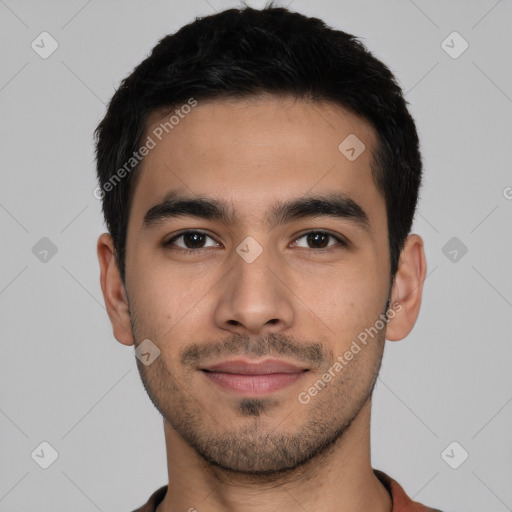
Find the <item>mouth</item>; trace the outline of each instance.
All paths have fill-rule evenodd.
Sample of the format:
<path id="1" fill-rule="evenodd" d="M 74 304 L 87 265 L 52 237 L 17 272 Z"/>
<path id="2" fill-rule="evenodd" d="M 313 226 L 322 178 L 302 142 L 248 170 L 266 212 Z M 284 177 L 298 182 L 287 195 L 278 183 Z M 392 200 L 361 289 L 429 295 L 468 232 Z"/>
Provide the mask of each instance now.
<path id="1" fill-rule="evenodd" d="M 280 390 L 300 380 L 310 370 L 281 360 L 269 359 L 256 363 L 241 359 L 237 359 L 223 362 L 200 369 L 207 379 L 221 389 L 245 396 L 260 396 Z"/>

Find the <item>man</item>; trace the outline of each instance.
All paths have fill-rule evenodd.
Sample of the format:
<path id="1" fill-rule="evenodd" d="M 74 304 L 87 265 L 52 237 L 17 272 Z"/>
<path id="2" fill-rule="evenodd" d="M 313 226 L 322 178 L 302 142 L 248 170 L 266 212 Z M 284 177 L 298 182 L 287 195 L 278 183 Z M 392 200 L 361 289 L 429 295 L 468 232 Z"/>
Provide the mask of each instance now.
<path id="1" fill-rule="evenodd" d="M 100 235 L 97 248 L 101 271 L 101 286 L 115 338 L 124 345 L 135 345 L 139 373 L 150 398 L 163 417 L 170 483 L 156 491 L 139 511 L 339 511 L 408 512 L 433 510 L 412 501 L 394 479 L 370 465 L 370 401 L 382 360 L 385 340 L 401 340 L 410 333 L 418 316 L 426 267 L 422 238 L 410 233 L 421 180 L 422 165 L 416 128 L 392 73 L 353 36 L 327 27 L 322 21 L 270 5 L 263 9 L 233 9 L 200 19 L 164 38 L 120 86 L 97 130 L 98 191 L 109 232 Z"/>

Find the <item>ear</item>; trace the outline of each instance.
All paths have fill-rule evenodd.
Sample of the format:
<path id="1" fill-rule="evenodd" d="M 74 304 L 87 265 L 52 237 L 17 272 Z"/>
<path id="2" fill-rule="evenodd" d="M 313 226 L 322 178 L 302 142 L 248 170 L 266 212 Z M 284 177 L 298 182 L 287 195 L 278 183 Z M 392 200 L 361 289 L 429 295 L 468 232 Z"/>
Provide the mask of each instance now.
<path id="1" fill-rule="evenodd" d="M 420 308 L 423 290 L 423 284 L 425 279 L 427 266 L 425 257 L 423 240 L 419 235 L 411 234 L 407 238 L 400 257 L 399 266 L 396 275 L 391 294 L 390 308 L 395 309 L 395 314 L 388 322 L 386 330 L 386 339 L 393 341 L 401 340 L 407 336 L 411 331 L 417 319 Z"/>
<path id="2" fill-rule="evenodd" d="M 134 338 L 131 327 L 129 306 L 127 294 L 122 280 L 115 256 L 112 236 L 107 233 L 103 233 L 99 238 L 97 244 L 97 251 L 101 272 L 100 281 L 107 312 L 113 328 L 113 334 L 118 341 L 123 344 L 129 346 L 134 344 Z"/>

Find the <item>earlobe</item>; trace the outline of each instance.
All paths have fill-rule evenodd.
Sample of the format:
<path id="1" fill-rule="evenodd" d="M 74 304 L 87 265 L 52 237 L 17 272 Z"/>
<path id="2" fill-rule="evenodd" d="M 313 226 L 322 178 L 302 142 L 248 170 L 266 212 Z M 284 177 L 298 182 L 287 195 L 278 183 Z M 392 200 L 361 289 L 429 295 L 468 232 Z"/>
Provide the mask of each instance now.
<path id="1" fill-rule="evenodd" d="M 103 233 L 99 238 L 97 244 L 97 253 L 100 266 L 100 282 L 105 304 L 113 329 L 113 334 L 118 341 L 123 344 L 129 346 L 134 344 L 134 339 L 131 326 L 130 315 L 127 293 L 123 284 L 115 256 L 112 236 L 107 233 Z"/>
<path id="2" fill-rule="evenodd" d="M 395 306 L 390 306 L 394 311 L 394 315 L 390 315 L 386 330 L 386 340 L 395 341 L 403 339 L 410 333 L 418 317 L 422 299 L 423 285 L 426 274 L 426 261 L 423 240 L 419 235 L 411 234 L 407 238 L 400 257 L 399 267 L 397 272 L 392 290 L 390 304 Z"/>

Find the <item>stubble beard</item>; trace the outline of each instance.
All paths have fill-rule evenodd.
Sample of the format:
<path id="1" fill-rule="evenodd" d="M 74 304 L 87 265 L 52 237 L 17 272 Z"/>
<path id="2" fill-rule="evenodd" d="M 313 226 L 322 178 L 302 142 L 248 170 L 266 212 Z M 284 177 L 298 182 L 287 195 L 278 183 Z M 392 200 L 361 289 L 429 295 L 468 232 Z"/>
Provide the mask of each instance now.
<path id="1" fill-rule="evenodd" d="M 363 348 L 365 358 L 356 357 L 323 389 L 306 405 L 300 404 L 294 392 L 288 399 L 296 401 L 297 406 L 287 418 L 283 418 L 275 425 L 270 425 L 268 413 L 278 408 L 279 403 L 271 398 L 239 398 L 236 407 L 225 408 L 224 414 L 229 415 L 229 423 L 237 422 L 238 427 L 229 429 L 225 427 L 222 417 L 211 413 L 186 387 L 186 382 L 177 382 L 160 357 L 147 367 L 137 360 L 138 369 L 144 386 L 152 402 L 163 417 L 208 466 L 230 473 L 234 473 L 261 480 L 295 472 L 301 467 L 312 461 L 320 463 L 329 453 L 335 444 L 339 443 L 365 405 L 369 405 L 381 365 L 385 339 L 382 332 L 371 341 L 374 345 Z M 307 407 L 307 418 L 297 425 L 294 431 L 284 431 L 283 424 L 298 424 L 292 420 L 296 411 L 302 413 Z M 311 386 L 316 380 L 303 385 Z"/>

